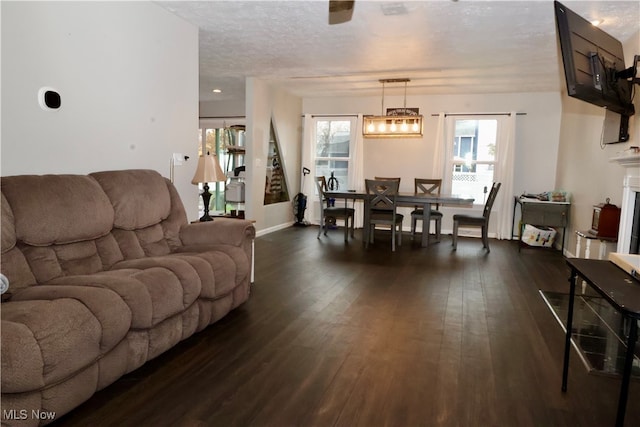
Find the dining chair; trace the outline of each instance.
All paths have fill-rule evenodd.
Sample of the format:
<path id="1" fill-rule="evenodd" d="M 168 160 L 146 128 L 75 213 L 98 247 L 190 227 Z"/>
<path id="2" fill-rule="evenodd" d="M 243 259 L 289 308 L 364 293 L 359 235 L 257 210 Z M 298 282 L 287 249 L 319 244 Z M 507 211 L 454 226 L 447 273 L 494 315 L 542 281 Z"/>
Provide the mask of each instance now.
<path id="1" fill-rule="evenodd" d="M 344 236 L 345 242 L 348 241 L 349 219 L 351 219 L 351 237 L 354 237 L 355 208 L 347 208 L 346 201 L 344 207 L 329 206 L 329 201 L 325 195 L 327 188 L 326 178 L 323 176 L 316 176 L 316 185 L 320 203 L 320 226 L 317 238 L 319 238 L 322 231 L 324 228 L 324 235 L 326 236 L 329 223 L 334 221 L 330 219 L 344 219 Z"/>
<path id="2" fill-rule="evenodd" d="M 381 177 L 375 176 L 374 178 L 375 180 L 392 181 L 397 181 L 399 186 L 401 179 L 400 177 Z"/>
<path id="3" fill-rule="evenodd" d="M 489 220 L 492 208 L 501 185 L 501 183 L 496 183 L 494 182 L 484 207 L 482 216 L 478 216 L 459 214 L 453 215 L 453 233 L 452 244 L 455 251 L 457 248 L 457 242 L 458 230 L 460 226 L 467 227 L 481 227 L 483 246 L 489 253 L 490 251 L 488 237 Z"/>
<path id="4" fill-rule="evenodd" d="M 427 194 L 440 195 L 442 180 L 440 179 L 432 179 L 414 178 L 414 192 L 417 194 Z M 439 210 L 439 204 L 435 204 L 435 209 L 430 209 L 430 218 L 435 221 L 436 231 L 436 241 L 440 243 L 441 235 L 441 226 L 443 214 Z M 423 221 L 424 209 L 420 206 L 416 206 L 411 213 L 411 231 L 412 239 L 415 234 L 417 222 L 418 220 Z M 423 224 L 423 233 L 429 233 L 430 229 L 430 224 Z"/>
<path id="5" fill-rule="evenodd" d="M 368 222 L 368 229 L 365 246 L 366 248 L 371 240 L 372 244 L 376 225 L 388 226 L 391 230 L 392 238 L 392 251 L 395 251 L 396 241 L 396 235 L 398 240 L 398 246 L 401 246 L 402 236 L 402 229 L 403 215 L 398 213 L 396 199 L 399 186 L 399 180 L 375 180 L 365 179 L 365 186 L 369 198 L 366 203 Z"/>

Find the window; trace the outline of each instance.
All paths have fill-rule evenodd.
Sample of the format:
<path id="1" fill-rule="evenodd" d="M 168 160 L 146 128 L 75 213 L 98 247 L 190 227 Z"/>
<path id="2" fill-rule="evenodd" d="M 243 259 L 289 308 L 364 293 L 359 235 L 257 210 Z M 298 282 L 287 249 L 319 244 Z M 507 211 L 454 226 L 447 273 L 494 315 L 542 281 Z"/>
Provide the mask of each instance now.
<path id="1" fill-rule="evenodd" d="M 349 176 L 349 165 L 351 158 L 351 153 L 350 146 L 353 139 L 353 133 L 355 129 L 355 120 L 346 118 L 335 119 L 323 118 L 317 118 L 315 121 L 315 135 L 314 139 L 315 143 L 315 176 L 324 175 L 328 180 L 333 176 L 337 181 L 339 189 L 345 189 L 349 188 L 348 176 Z"/>
<path id="2" fill-rule="evenodd" d="M 480 118 L 479 117 L 451 117 L 450 132 L 451 137 L 449 147 L 450 153 L 447 174 L 450 188 L 452 193 L 474 197 L 476 204 L 483 205 L 494 180 L 494 176 L 497 162 L 496 155 L 500 118 Z"/>

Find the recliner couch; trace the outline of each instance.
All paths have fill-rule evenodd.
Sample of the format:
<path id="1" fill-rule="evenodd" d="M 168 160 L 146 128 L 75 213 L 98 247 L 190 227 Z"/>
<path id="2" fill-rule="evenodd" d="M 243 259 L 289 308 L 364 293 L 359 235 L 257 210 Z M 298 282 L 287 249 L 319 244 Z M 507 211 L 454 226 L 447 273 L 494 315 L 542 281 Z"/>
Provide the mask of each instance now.
<path id="1" fill-rule="evenodd" d="M 252 248 L 255 229 L 250 221 L 224 218 L 202 223 L 188 223 L 183 205 L 173 184 L 152 170 L 123 170 L 93 173 L 88 175 L 26 175 L 1 178 L 1 271 L 11 283 L 0 307 L 2 425 L 43 425 L 62 416 L 123 375 L 134 370 L 196 332 L 215 322 L 248 299 L 251 284 Z"/>

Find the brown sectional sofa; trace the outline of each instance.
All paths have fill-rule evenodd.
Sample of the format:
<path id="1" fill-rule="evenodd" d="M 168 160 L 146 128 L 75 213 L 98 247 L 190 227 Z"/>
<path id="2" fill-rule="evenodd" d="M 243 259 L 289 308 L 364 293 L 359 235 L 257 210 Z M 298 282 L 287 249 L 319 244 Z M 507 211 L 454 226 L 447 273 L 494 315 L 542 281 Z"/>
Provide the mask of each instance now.
<path id="1" fill-rule="evenodd" d="M 248 220 L 218 219 L 212 222 L 189 224 L 181 201 L 173 185 L 156 172 L 148 170 L 123 170 L 80 175 L 11 176 L 1 178 L 1 272 L 10 280 L 10 287 L 1 304 L 1 357 L 2 425 L 36 425 L 51 422 L 37 418 L 59 417 L 85 401 L 94 393 L 200 330 L 215 322 L 247 300 L 250 288 L 254 227 Z"/>

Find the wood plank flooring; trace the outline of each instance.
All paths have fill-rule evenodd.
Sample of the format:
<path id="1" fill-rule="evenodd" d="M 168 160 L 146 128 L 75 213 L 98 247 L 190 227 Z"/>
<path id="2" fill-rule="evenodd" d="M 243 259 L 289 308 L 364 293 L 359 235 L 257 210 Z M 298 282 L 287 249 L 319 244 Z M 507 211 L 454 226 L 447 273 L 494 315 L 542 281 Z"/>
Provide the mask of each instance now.
<path id="1" fill-rule="evenodd" d="M 389 237 L 377 234 L 375 244 L 364 250 L 359 234 L 345 245 L 342 230 L 329 231 L 329 236 L 316 239 L 317 227 L 293 227 L 256 239 L 256 281 L 249 301 L 231 314 L 102 391 L 55 424 L 61 426 L 495 426 L 610 426 L 614 424 L 620 379 L 588 374 L 576 354 L 572 354 L 568 393 L 560 392 L 564 335 L 537 290 L 568 290 L 568 270 L 559 251 L 524 248 L 519 254 L 516 242 L 491 241 L 491 254 L 486 254 L 479 239 L 460 238 L 457 251 L 451 251 L 450 236 L 426 249 L 405 235 L 401 246 L 392 254 Z M 626 426 L 640 426 L 640 387 L 635 380 L 631 385 Z"/>

